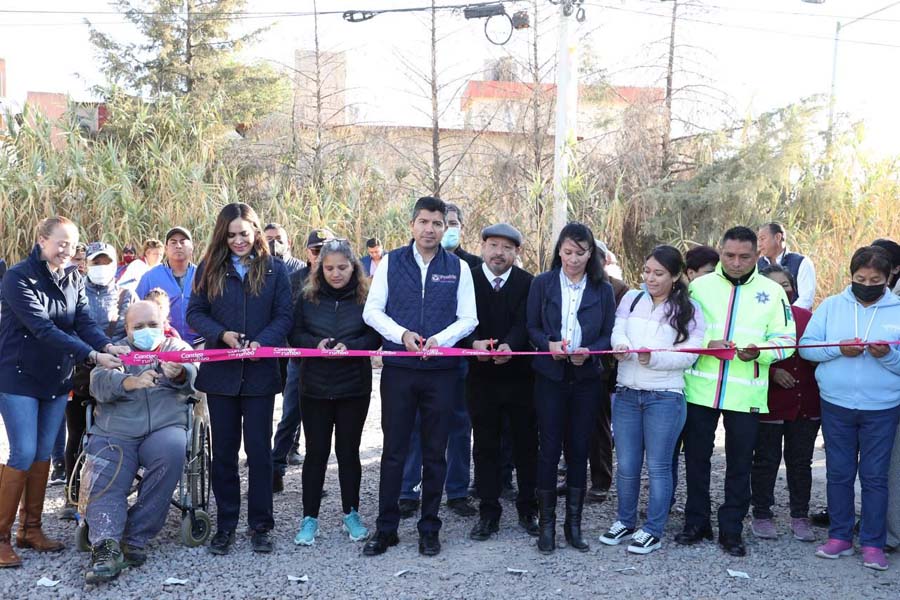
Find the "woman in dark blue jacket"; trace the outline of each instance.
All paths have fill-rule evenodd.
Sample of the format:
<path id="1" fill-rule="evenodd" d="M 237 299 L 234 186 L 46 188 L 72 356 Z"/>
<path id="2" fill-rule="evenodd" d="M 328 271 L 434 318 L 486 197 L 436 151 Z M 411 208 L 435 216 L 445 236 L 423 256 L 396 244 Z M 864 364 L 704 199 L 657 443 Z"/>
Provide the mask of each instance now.
<path id="1" fill-rule="evenodd" d="M 82 276 L 69 263 L 78 242 L 78 230 L 71 221 L 62 216 L 42 220 L 37 229 L 37 243 L 28 258 L 9 269 L 2 281 L 2 299 L 0 303 L 0 409 L 10 446 L 8 463 L 0 466 L 0 567 L 20 566 L 21 562 L 10 545 L 10 533 L 20 499 L 22 503 L 15 545 L 44 552 L 62 550 L 63 544 L 46 538 L 41 529 L 41 517 L 50 464 L 51 449 L 62 424 L 74 366 L 88 360 L 112 369 L 122 364 L 115 355 L 127 353 L 128 347 L 115 347 L 90 317 Z"/>
<path id="2" fill-rule="evenodd" d="M 197 268 L 187 314 L 188 324 L 204 338 L 208 349 L 271 346 L 283 346 L 292 324 L 291 286 L 283 263 L 271 256 L 256 213 L 245 203 L 231 203 L 220 211 L 203 260 Z M 210 544 L 210 552 L 219 555 L 227 554 L 233 541 L 240 511 L 240 479 L 238 469 L 238 454 L 241 444 L 241 432 L 249 466 L 248 517 L 254 552 L 272 552 L 273 546 L 269 531 L 273 528 L 271 440 L 274 398 L 283 389 L 277 360 L 242 360 L 202 364 L 195 385 L 196 389 L 206 392 L 212 431 L 213 456 L 210 475 L 217 506 L 218 529 Z"/>
<path id="3" fill-rule="evenodd" d="M 312 545 L 317 534 L 319 510 L 333 432 L 338 463 L 343 513 L 343 527 L 353 542 L 368 538 L 368 530 L 364 527 L 358 514 L 361 477 L 359 447 L 372 391 L 372 369 L 370 358 L 303 358 L 300 369 L 301 394 L 300 401 L 302 423 L 306 441 L 306 452 L 302 475 L 303 519 L 294 542 L 299 545 Z M 381 346 L 381 336 L 363 321 L 362 314 L 368 291 L 369 278 L 346 240 L 332 240 L 324 243 L 319 257 L 295 305 L 293 331 L 289 340 L 294 347 L 342 350 L 374 350 Z"/>
<path id="4" fill-rule="evenodd" d="M 532 344 L 540 351 L 553 353 L 535 357 L 532 364 L 535 371 L 535 401 L 540 439 L 537 480 L 540 511 L 538 548 L 543 554 L 555 550 L 556 493 L 556 471 L 562 448 L 566 447 L 567 473 L 567 493 L 564 532 L 567 543 L 584 552 L 590 548 L 581 535 L 581 516 L 585 496 L 587 460 L 597 412 L 605 391 L 605 373 L 600 357 L 586 352 L 609 349 L 616 308 L 613 291 L 605 276 L 591 230 L 581 223 L 569 223 L 561 232 L 555 247 L 551 270 L 537 276 L 532 283 L 527 304 L 527 327 Z"/>

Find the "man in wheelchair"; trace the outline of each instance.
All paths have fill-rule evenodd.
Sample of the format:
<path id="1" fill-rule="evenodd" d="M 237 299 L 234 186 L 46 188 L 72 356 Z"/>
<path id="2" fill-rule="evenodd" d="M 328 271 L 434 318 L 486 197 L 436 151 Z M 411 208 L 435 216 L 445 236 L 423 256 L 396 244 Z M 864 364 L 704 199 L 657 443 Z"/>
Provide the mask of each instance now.
<path id="1" fill-rule="evenodd" d="M 89 538 L 92 549 L 91 564 L 85 576 L 87 583 L 106 582 L 116 577 L 126 566 L 139 566 L 146 561 L 145 545 L 164 527 L 170 500 L 184 468 L 188 421 L 188 400 L 194 392 L 193 386 L 197 373 L 197 365 L 159 362 L 152 365 L 119 367 L 115 369 L 96 368 L 91 372 L 90 393 L 97 402 L 85 449 L 85 461 L 81 476 L 80 510 L 89 526 Z M 192 350 L 183 340 L 164 337 L 164 325 L 158 305 L 142 300 L 132 305 L 126 315 L 127 344 L 136 351 L 171 351 Z M 129 508 L 128 497 L 140 467 L 143 471 L 136 502 Z"/>

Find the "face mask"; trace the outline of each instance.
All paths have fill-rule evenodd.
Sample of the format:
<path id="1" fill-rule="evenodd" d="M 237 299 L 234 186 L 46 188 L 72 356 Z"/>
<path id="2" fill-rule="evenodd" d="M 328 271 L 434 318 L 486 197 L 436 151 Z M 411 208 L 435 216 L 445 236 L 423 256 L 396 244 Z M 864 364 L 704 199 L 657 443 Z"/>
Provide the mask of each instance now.
<path id="1" fill-rule="evenodd" d="M 447 250 L 454 250 L 459 246 L 460 238 L 460 229 L 455 227 L 453 228 L 448 228 L 444 234 L 441 243 L 442 247 Z"/>
<path id="2" fill-rule="evenodd" d="M 98 265 L 88 267 L 87 276 L 90 282 L 99 286 L 107 286 L 112 282 L 115 276 L 117 268 L 113 263 L 108 265 Z"/>
<path id="3" fill-rule="evenodd" d="M 269 246 L 270 252 L 274 257 L 285 258 L 290 257 L 290 252 L 288 246 L 285 244 L 276 240 L 272 240 L 268 242 Z"/>
<path id="4" fill-rule="evenodd" d="M 873 302 L 881 297 L 884 293 L 886 288 L 884 284 L 870 285 L 866 285 L 856 282 L 851 282 L 851 289 L 855 297 L 864 303 Z"/>
<path id="5" fill-rule="evenodd" d="M 147 351 L 152 350 L 161 344 L 164 339 L 164 333 L 162 329 L 156 328 L 146 328 L 133 331 L 133 345 L 140 350 Z"/>
<path id="6" fill-rule="evenodd" d="M 135 256 L 133 255 L 127 255 L 123 257 L 123 263 L 127 265 L 131 263 L 135 258 Z"/>

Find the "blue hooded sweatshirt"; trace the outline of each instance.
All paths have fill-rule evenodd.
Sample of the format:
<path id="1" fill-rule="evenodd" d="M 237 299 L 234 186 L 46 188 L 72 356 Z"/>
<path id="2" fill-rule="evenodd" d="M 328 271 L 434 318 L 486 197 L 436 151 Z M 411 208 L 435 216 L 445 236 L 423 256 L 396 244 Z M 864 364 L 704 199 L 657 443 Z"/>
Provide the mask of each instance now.
<path id="1" fill-rule="evenodd" d="M 800 357 L 817 363 L 816 376 L 822 399 L 843 408 L 861 410 L 886 410 L 900 405 L 900 346 L 892 345 L 887 355 L 876 359 L 867 351 L 856 357 L 844 357 L 838 347 L 800 349 Z M 834 343 L 843 340 L 857 338 L 870 342 L 900 340 L 900 298 L 887 291 L 875 304 L 865 307 L 860 304 L 848 286 L 842 293 L 829 297 L 816 309 L 799 344 Z"/>

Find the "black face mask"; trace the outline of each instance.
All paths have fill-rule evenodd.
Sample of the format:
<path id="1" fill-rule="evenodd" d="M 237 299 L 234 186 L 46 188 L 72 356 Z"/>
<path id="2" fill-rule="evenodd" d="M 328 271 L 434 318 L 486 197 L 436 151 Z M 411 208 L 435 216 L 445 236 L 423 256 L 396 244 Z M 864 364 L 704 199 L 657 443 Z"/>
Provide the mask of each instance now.
<path id="1" fill-rule="evenodd" d="M 877 301 L 885 292 L 886 288 L 884 284 L 870 285 L 866 285 L 856 282 L 851 282 L 851 289 L 855 297 L 862 302 L 867 303 Z"/>

